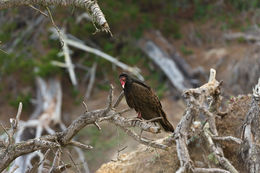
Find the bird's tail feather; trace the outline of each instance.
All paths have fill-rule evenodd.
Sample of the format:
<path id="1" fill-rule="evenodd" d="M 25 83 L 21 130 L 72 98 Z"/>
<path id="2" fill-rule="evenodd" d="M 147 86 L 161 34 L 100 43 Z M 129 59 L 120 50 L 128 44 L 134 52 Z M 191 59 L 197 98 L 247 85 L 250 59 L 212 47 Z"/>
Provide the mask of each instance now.
<path id="1" fill-rule="evenodd" d="M 166 115 L 162 109 L 161 113 L 161 117 L 163 117 L 163 118 L 159 120 L 159 122 L 163 129 L 168 132 L 174 132 L 174 128 L 171 124 L 167 119 Z"/>

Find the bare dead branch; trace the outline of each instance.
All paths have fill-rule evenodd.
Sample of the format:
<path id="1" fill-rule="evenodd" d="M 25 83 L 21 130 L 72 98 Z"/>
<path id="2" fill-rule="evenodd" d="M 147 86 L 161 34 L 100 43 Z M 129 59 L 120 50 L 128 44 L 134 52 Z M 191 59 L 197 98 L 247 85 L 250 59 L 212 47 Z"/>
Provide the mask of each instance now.
<path id="1" fill-rule="evenodd" d="M 168 146 L 164 145 L 165 144 L 158 143 L 154 141 L 148 139 L 142 138 L 139 137 L 136 133 L 129 129 L 122 126 L 120 126 L 122 130 L 126 132 L 129 136 L 133 137 L 134 139 L 140 143 L 154 148 L 158 148 L 163 150 L 167 150 Z"/>
<path id="2" fill-rule="evenodd" d="M 149 125 L 146 121 L 136 120 L 130 120 L 123 117 L 117 114 L 115 114 L 115 115 L 111 117 L 110 122 L 111 122 L 116 125 L 122 127 L 138 127 L 142 130 L 153 133 L 158 133 L 160 132 L 160 128 L 159 126 L 155 126 L 150 123 Z"/>
<path id="3" fill-rule="evenodd" d="M 4 127 L 2 123 L 1 122 L 1 126 L 5 133 L 7 134 L 8 138 L 8 145 L 10 145 L 12 140 L 11 137 L 11 136 L 5 127 Z"/>
<path id="4" fill-rule="evenodd" d="M 84 101 L 82 102 L 85 108 L 85 112 L 88 112 L 88 106 L 87 105 Z"/>
<path id="5" fill-rule="evenodd" d="M 113 106 L 113 108 L 116 108 L 119 104 L 123 98 L 124 96 L 124 91 L 122 91 L 116 101 Z"/>
<path id="6" fill-rule="evenodd" d="M 231 172 L 222 169 L 216 168 L 194 168 L 194 173 L 229 173 Z"/>
<path id="7" fill-rule="evenodd" d="M 55 154 L 55 156 L 53 160 L 52 166 L 49 172 L 50 173 L 55 172 L 55 169 L 59 166 L 60 162 L 61 153 L 59 149 L 58 149 Z"/>
<path id="8" fill-rule="evenodd" d="M 90 145 L 87 145 L 79 142 L 77 141 L 71 141 L 67 144 L 69 145 L 72 145 L 78 147 L 82 149 L 87 150 L 93 149 L 94 148 Z"/>
<path id="9" fill-rule="evenodd" d="M 213 141 L 211 135 L 212 137 L 212 134 L 209 129 L 209 125 L 208 123 L 204 126 L 203 133 L 205 137 L 205 141 L 206 141 L 208 146 L 210 147 L 210 151 L 214 154 L 215 158 L 219 161 L 219 163 L 222 167 L 226 169 L 231 173 L 238 173 L 238 172 L 235 168 L 230 162 L 229 160 L 224 157 L 223 153 L 220 149 L 216 147 Z"/>
<path id="10" fill-rule="evenodd" d="M 97 63 L 95 62 L 92 67 L 90 71 L 90 77 L 89 82 L 85 96 L 85 98 L 89 99 L 91 94 L 92 89 L 94 84 L 96 73 Z"/>
<path id="11" fill-rule="evenodd" d="M 28 6 L 35 10 L 41 14 L 46 17 L 48 17 L 48 15 L 44 12 L 37 8 L 32 5 L 30 5 Z"/>
<path id="12" fill-rule="evenodd" d="M 51 12 L 48 6 L 46 6 L 46 9 L 48 13 L 48 17 L 49 17 L 52 24 L 56 30 L 58 34 L 60 43 L 61 43 L 61 47 L 65 46 L 64 45 L 64 40 L 60 30 L 57 25 L 56 25 Z"/>
<path id="13" fill-rule="evenodd" d="M 79 0 L 75 1 L 67 0 L 29 0 L 25 1 L 17 0 L 6 0 L 4 1 L 0 1 L 0 10 L 3 9 L 21 6 L 26 5 L 32 5 L 36 4 L 46 6 L 56 5 L 67 6 L 73 6 L 86 9 L 87 12 L 92 16 L 92 20 L 100 26 L 102 31 L 110 32 L 110 29 L 108 24 L 98 4 L 97 5 L 97 1 L 89 0 Z"/>
<path id="14" fill-rule="evenodd" d="M 100 132 L 101 128 L 97 122 L 94 122 L 94 124 L 98 129 Z"/>
<path id="15" fill-rule="evenodd" d="M 75 162 L 70 152 L 68 151 L 65 152 L 68 154 L 68 155 L 70 159 L 73 164 L 73 165 L 76 169 L 78 173 L 80 173 L 80 169 L 79 168 Z"/>
<path id="16" fill-rule="evenodd" d="M 56 167 L 53 169 L 52 170 L 50 173 L 60 173 L 66 170 L 67 169 L 72 167 L 71 164 L 65 164 L 61 165 L 57 167 Z"/>
<path id="17" fill-rule="evenodd" d="M 222 136 L 224 137 L 216 136 L 212 136 L 212 139 L 216 141 L 232 141 L 238 144 L 241 144 L 242 142 L 242 140 L 238 138 L 231 136 Z"/>
<path id="18" fill-rule="evenodd" d="M 240 151 L 242 158 L 246 164 L 248 172 L 252 173 L 256 173 L 260 171 L 260 148 L 259 144 L 260 138 L 260 128 L 259 130 L 260 122 L 260 78 L 258 82 L 258 83 L 253 89 L 253 96 L 251 101 L 250 108 L 247 113 L 245 119 L 242 129 L 241 137 L 243 141 L 242 145 L 241 146 L 241 151 Z"/>

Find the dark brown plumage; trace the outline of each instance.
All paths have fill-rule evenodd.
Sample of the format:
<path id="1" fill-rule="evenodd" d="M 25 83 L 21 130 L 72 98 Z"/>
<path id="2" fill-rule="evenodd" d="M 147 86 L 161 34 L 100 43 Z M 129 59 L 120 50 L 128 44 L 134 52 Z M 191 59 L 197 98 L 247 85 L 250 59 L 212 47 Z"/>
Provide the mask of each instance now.
<path id="1" fill-rule="evenodd" d="M 138 113 L 138 117 L 141 118 L 148 120 L 158 117 L 162 117 L 162 119 L 157 120 L 166 132 L 167 131 L 174 132 L 174 129 L 170 122 L 167 119 L 167 117 L 157 96 L 151 88 L 142 82 L 138 80 L 133 78 L 127 74 L 123 73 L 119 76 L 121 84 L 123 88 L 126 100 L 127 103 L 130 108 L 134 108 L 137 113 Z"/>

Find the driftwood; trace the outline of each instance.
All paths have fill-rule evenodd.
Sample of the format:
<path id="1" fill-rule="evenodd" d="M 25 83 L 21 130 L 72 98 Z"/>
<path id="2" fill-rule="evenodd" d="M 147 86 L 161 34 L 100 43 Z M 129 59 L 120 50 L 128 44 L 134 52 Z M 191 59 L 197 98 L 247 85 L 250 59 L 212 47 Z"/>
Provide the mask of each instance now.
<path id="1" fill-rule="evenodd" d="M 253 94 L 252 99 L 250 106 L 250 108 L 246 116 L 246 118 L 243 126 L 242 135 L 243 142 L 241 146 L 241 155 L 243 159 L 247 166 L 247 169 L 249 173 L 259 173 L 260 171 L 260 145 L 259 147 L 260 141 L 260 90 L 260 79 L 259 77 L 258 83 L 253 90 Z"/>
<path id="2" fill-rule="evenodd" d="M 193 78 L 195 74 L 194 72 L 187 62 L 179 55 L 176 50 L 162 35 L 159 31 L 157 31 L 146 34 L 144 38 L 139 41 L 139 45 L 140 47 L 156 65 L 160 66 L 159 67 L 165 74 L 170 81 L 172 85 L 178 89 L 180 93 L 181 92 L 195 85 L 196 85 L 200 84 L 198 80 Z"/>

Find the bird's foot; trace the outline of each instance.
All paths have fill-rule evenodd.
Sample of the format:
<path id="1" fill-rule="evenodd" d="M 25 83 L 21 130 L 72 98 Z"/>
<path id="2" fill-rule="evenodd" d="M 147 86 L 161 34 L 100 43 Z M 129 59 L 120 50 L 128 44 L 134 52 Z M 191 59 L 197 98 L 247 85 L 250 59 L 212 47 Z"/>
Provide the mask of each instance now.
<path id="1" fill-rule="evenodd" d="M 137 118 L 142 119 L 141 112 L 138 112 L 138 114 Z"/>

